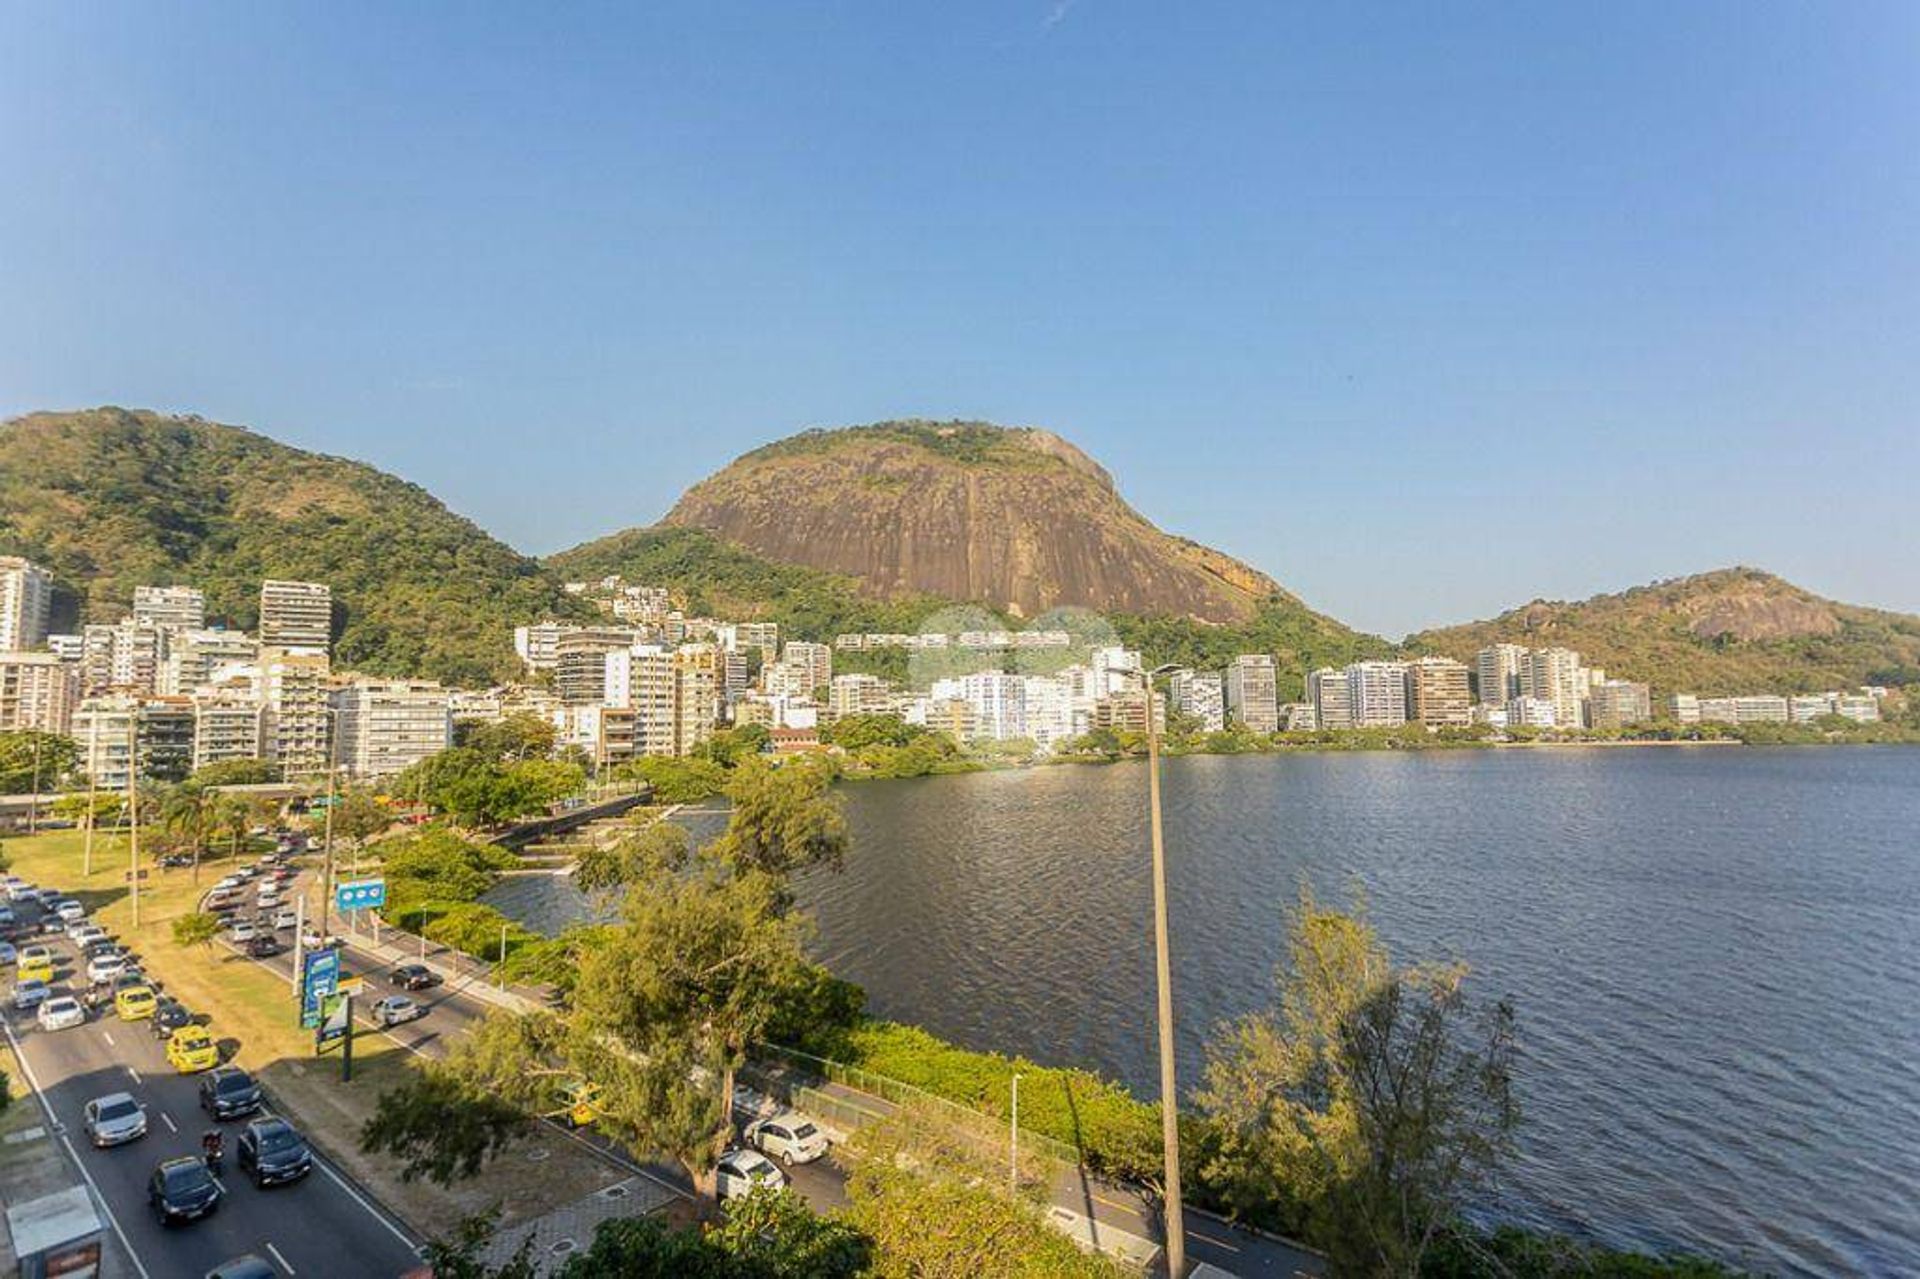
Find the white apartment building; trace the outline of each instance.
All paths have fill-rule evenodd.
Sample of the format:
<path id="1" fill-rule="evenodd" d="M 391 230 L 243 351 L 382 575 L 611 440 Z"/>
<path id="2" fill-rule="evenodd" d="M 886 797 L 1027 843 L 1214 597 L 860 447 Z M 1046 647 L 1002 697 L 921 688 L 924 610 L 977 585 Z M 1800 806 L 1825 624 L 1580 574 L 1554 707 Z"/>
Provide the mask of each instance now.
<path id="1" fill-rule="evenodd" d="M 266 709 L 264 734 L 270 757 L 281 765 L 283 774 L 289 781 L 327 773 L 331 763 L 331 708 L 329 700 L 330 663 L 326 651 L 305 647 L 295 649 L 262 647 L 259 665 L 260 690 Z"/>
<path id="2" fill-rule="evenodd" d="M 50 652 L 0 652 L 0 731 L 12 732 L 29 730 L 64 735 L 70 731 L 72 715 L 80 693 L 76 669 Z"/>
<path id="3" fill-rule="evenodd" d="M 189 699 L 115 695 L 83 700 L 74 713 L 71 736 L 78 746 L 83 768 L 101 789 L 122 790 L 128 785 L 129 758 L 137 761 L 137 772 L 142 781 L 180 781 L 191 772 L 194 746 L 194 707 Z"/>
<path id="4" fill-rule="evenodd" d="M 1095 698 L 1106 697 L 1142 687 L 1144 669 L 1142 656 L 1139 652 L 1119 646 L 1104 646 L 1091 650 L 1088 664 L 1092 673 L 1091 695 Z"/>
<path id="5" fill-rule="evenodd" d="M 1590 692 L 1589 707 L 1591 726 L 1597 729 L 1622 728 L 1652 720 L 1652 703 L 1648 685 L 1625 680 L 1611 679 L 1593 685 Z"/>
<path id="6" fill-rule="evenodd" d="M 1203 731 L 1214 732 L 1223 730 L 1225 726 L 1224 678 L 1220 673 L 1179 670 L 1170 674 L 1168 681 L 1168 690 L 1174 709 L 1180 714 L 1198 721 Z"/>
<path id="7" fill-rule="evenodd" d="M 171 650 L 172 632 L 129 616 L 117 623 L 88 625 L 83 629 L 80 668 L 83 690 L 90 696 L 113 690 L 139 694 L 159 693 L 161 669 Z"/>
<path id="8" fill-rule="evenodd" d="M 19 556 L 0 556 L 0 652 L 17 652 L 35 649 L 44 643 L 48 635 L 53 583 L 50 571 Z"/>
<path id="9" fill-rule="evenodd" d="M 1831 695 L 1794 695 L 1788 699 L 1790 720 L 1795 723 L 1810 723 L 1826 715 L 1833 713 Z"/>
<path id="10" fill-rule="evenodd" d="M 1868 694 L 1853 695 L 1837 693 L 1832 696 L 1833 713 L 1856 722 L 1878 722 L 1881 718 L 1881 711 L 1878 699 Z"/>
<path id="11" fill-rule="evenodd" d="M 62 660 L 77 665 L 84 654 L 84 637 L 78 633 L 58 633 L 48 635 L 46 639 L 46 648 Z"/>
<path id="12" fill-rule="evenodd" d="M 205 629 L 205 596 L 201 590 L 183 586 L 157 586 L 142 585 L 134 587 L 132 617 L 136 623 L 184 631 Z"/>
<path id="13" fill-rule="evenodd" d="M 1677 693 L 1669 698 L 1669 711 L 1676 724 L 1698 724 L 1702 720 L 1700 699 L 1693 694 Z"/>
<path id="14" fill-rule="evenodd" d="M 266 709 L 256 698 L 232 693 L 206 692 L 191 698 L 194 714 L 194 736 L 192 768 L 196 770 L 211 764 L 230 760 L 267 758 L 267 746 L 265 737 Z"/>
<path id="15" fill-rule="evenodd" d="M 1075 735 L 1075 706 L 1070 687 L 1063 681 L 1049 676 L 1026 676 L 1023 681 L 1024 736 L 1032 739 L 1040 751 L 1049 753 L 1060 743 Z"/>
<path id="16" fill-rule="evenodd" d="M 1028 736 L 1026 713 L 1026 680 L 1021 676 L 1003 672 L 991 671 L 967 675 L 960 680 L 961 695 L 974 709 L 977 736 L 982 739 L 1000 741 Z"/>
<path id="17" fill-rule="evenodd" d="M 1367 661 L 1349 664 L 1345 669 L 1353 726 L 1359 728 L 1400 726 L 1407 721 L 1406 664 L 1386 661 Z"/>
<path id="18" fill-rule="evenodd" d="M 189 695 L 202 688 L 220 682 L 226 672 L 235 667 L 256 665 L 259 655 L 259 643 L 251 636 L 238 630 L 200 629 L 167 633 L 166 654 L 159 667 L 158 689 L 164 695 Z"/>
<path id="19" fill-rule="evenodd" d="M 633 711 L 632 750 L 635 755 L 670 756 L 676 753 L 677 700 L 680 687 L 671 651 L 656 645 L 638 644 L 606 654 L 606 705 Z"/>
<path id="20" fill-rule="evenodd" d="M 331 637 L 331 594 L 329 585 L 309 582 L 266 580 L 261 585 L 258 634 L 262 647 L 329 649 Z"/>
<path id="21" fill-rule="evenodd" d="M 447 748 L 451 744 L 452 718 L 447 690 L 435 682 L 398 680 L 360 680 L 334 691 L 331 699 L 336 721 L 338 763 L 354 776 L 368 778 L 389 777 Z"/>
<path id="22" fill-rule="evenodd" d="M 793 695 L 811 698 L 817 689 L 829 686 L 833 680 L 833 651 L 830 645 L 810 642 L 790 640 L 783 647 L 781 661 L 791 671 L 800 673 L 807 682 L 806 687 L 790 691 Z"/>
<path id="23" fill-rule="evenodd" d="M 855 715 L 885 713 L 890 703 L 889 688 L 883 679 L 870 674 L 854 673 L 833 676 L 827 686 L 829 690 L 827 710 L 831 719 L 840 719 Z"/>
<path id="24" fill-rule="evenodd" d="M 1273 733 L 1279 730 L 1279 706 L 1276 669 L 1273 657 L 1267 654 L 1243 654 L 1235 657 L 1227 667 L 1223 684 L 1224 711 L 1235 722 L 1256 733 Z"/>
<path id="25" fill-rule="evenodd" d="M 1505 727 L 1518 728 L 1550 729 L 1556 727 L 1557 712 L 1553 703 L 1544 699 L 1524 695 L 1512 699 L 1507 703 L 1505 715 Z"/>
<path id="26" fill-rule="evenodd" d="M 1351 696 L 1346 671 L 1328 667 L 1313 671 L 1306 677 L 1306 698 L 1313 711 L 1315 729 L 1332 730 L 1351 729 L 1354 725 Z"/>
<path id="27" fill-rule="evenodd" d="M 724 663 L 721 650 L 715 645 L 689 644 L 674 651 L 674 754 L 684 756 L 711 737 L 718 724 L 723 698 Z"/>
<path id="28" fill-rule="evenodd" d="M 1554 706 L 1557 727 L 1579 728 L 1584 724 L 1584 703 L 1589 691 L 1590 680 L 1577 651 L 1554 647 L 1529 650 L 1522 675 L 1527 696 L 1549 702 Z"/>
<path id="29" fill-rule="evenodd" d="M 1524 693 L 1523 682 L 1527 648 L 1517 644 L 1499 643 L 1481 649 L 1475 659 L 1475 678 L 1479 703 L 1504 707 L 1508 701 Z"/>
<path id="30" fill-rule="evenodd" d="M 530 672 L 535 672 L 553 669 L 557 661 L 557 646 L 561 637 L 583 629 L 575 624 L 551 621 L 514 627 L 514 645 L 516 652 Z"/>

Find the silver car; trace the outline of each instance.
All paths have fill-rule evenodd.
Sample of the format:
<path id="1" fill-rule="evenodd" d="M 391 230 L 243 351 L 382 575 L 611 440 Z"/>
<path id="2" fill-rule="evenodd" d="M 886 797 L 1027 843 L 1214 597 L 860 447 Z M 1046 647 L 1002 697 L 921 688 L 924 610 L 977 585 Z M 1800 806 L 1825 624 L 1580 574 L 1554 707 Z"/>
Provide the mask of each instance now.
<path id="1" fill-rule="evenodd" d="M 36 1015 L 41 1030 L 51 1032 L 82 1026 L 86 1021 L 86 1011 L 76 998 L 66 995 L 59 995 L 42 1002 Z"/>
<path id="2" fill-rule="evenodd" d="M 791 1110 L 784 1110 L 776 1114 L 749 1124 L 744 1131 L 745 1142 L 763 1153 L 781 1160 L 789 1166 L 819 1159 L 827 1153 L 829 1142 L 824 1133 L 806 1116 Z"/>
<path id="3" fill-rule="evenodd" d="M 90 1100 L 84 1108 L 84 1128 L 94 1147 L 105 1148 L 131 1142 L 146 1135 L 148 1127 L 145 1111 L 138 1101 L 125 1091 Z"/>
<path id="4" fill-rule="evenodd" d="M 427 1011 L 424 1006 L 405 996 L 396 995 L 380 999 L 372 1007 L 371 1016 L 376 1024 L 382 1027 L 392 1027 L 425 1016 Z"/>

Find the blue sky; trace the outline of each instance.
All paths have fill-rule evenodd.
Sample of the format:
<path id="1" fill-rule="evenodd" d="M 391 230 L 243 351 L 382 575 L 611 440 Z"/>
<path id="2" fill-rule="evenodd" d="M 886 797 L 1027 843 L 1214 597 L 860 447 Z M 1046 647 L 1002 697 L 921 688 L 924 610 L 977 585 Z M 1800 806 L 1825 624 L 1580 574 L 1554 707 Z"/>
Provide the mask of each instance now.
<path id="1" fill-rule="evenodd" d="M 1251 559 L 1327 612 L 1386 634 L 1737 562 L 1760 564 L 1839 598 L 1920 612 L 1920 4 L 1290 5 L 1067 3 L 474 6 L 36 5 L 0 3 L 0 412 L 111 403 L 195 412 L 398 471 L 531 553 L 657 518 L 683 487 L 747 448 L 802 427 L 915 415 L 1050 426 L 1100 458 L 1151 519 Z"/>

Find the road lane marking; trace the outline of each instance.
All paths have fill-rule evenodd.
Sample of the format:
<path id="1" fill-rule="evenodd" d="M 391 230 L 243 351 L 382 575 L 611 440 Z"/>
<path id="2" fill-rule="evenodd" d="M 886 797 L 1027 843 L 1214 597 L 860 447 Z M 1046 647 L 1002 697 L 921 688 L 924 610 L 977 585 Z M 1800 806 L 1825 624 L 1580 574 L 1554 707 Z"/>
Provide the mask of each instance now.
<path id="1" fill-rule="evenodd" d="M 150 1275 L 100 1189 L 67 1135 L 61 1131 L 60 1139 L 72 1162 L 87 1184 L 96 1205 L 108 1221 L 141 1279 L 151 1279 Z M 25 1077 L 46 1114 L 51 1127 L 57 1131 L 61 1126 L 8 1020 L 0 1017 L 0 1024 Z"/>
<path id="2" fill-rule="evenodd" d="M 1232 1244 L 1196 1230 L 1187 1229 L 1185 1233 L 1188 1237 L 1198 1239 L 1233 1252 L 1239 1252 L 1240 1248 Z"/>
<path id="3" fill-rule="evenodd" d="M 263 1244 L 267 1250 L 289 1276 L 297 1275 L 297 1271 L 286 1259 L 272 1242 L 268 1241 Z"/>
<path id="4" fill-rule="evenodd" d="M 125 1067 L 128 1073 L 137 1085 L 143 1082 L 137 1070 L 130 1065 Z"/>
<path id="5" fill-rule="evenodd" d="M 332 1169 L 327 1162 L 315 1155 L 313 1163 L 349 1196 L 372 1216 L 411 1251 L 417 1246 L 390 1220 L 377 1209 L 348 1182 Z"/>
<path id="6" fill-rule="evenodd" d="M 108 1046 L 114 1046 L 114 1041 L 110 1033 L 102 1029 L 102 1037 Z"/>
<path id="7" fill-rule="evenodd" d="M 175 1123 L 167 1113 L 163 1111 L 160 1115 L 161 1120 L 166 1124 L 170 1132 L 176 1133 L 179 1131 Z"/>

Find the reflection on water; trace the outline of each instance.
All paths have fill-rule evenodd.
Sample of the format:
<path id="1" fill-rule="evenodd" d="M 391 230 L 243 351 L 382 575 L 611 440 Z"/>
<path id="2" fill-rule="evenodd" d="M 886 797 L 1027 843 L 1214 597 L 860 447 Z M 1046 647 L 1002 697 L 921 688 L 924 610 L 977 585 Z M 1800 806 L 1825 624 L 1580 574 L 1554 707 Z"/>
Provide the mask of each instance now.
<path id="1" fill-rule="evenodd" d="M 1522 1017 L 1524 1150 L 1505 1200 L 1508 1212 L 1635 1246 L 1695 1249 L 1767 1270 L 1833 1274 L 1920 1272 L 1920 994 L 1912 984 L 1920 949 L 1920 750 L 1580 750 L 1202 758 L 1168 761 L 1166 795 L 1182 1087 L 1198 1081 L 1208 1029 L 1261 1003 L 1281 947 L 1281 917 L 1304 877 L 1328 898 L 1360 886 L 1397 957 L 1468 960 L 1479 995 L 1514 995 Z M 801 896 L 819 920 L 821 958 L 869 991 L 872 1007 L 970 1045 L 1099 1068 L 1153 1095 L 1152 966 L 1143 767 L 1043 769 L 846 787 L 855 848 L 844 873 L 810 877 Z M 503 885 L 503 906 L 550 928 L 579 906 L 564 884 L 545 878 Z"/>

